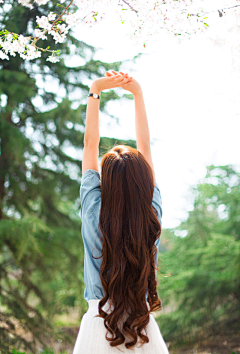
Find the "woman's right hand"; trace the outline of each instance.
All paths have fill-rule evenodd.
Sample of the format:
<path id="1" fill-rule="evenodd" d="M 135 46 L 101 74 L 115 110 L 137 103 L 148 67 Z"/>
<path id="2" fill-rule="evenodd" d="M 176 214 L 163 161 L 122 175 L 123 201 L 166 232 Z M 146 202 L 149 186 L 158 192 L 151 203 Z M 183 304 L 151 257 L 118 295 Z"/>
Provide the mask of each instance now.
<path id="1" fill-rule="evenodd" d="M 121 87 L 126 90 L 131 92 L 134 95 L 141 91 L 141 87 L 139 83 L 134 79 L 131 77 L 130 76 L 130 81 L 125 84 L 124 83 Z M 121 72 L 117 73 L 116 71 L 112 70 L 111 72 L 109 71 L 108 70 L 105 74 L 105 76 L 110 76 L 117 75 L 122 74 L 120 75 L 125 75 L 125 73 Z"/>

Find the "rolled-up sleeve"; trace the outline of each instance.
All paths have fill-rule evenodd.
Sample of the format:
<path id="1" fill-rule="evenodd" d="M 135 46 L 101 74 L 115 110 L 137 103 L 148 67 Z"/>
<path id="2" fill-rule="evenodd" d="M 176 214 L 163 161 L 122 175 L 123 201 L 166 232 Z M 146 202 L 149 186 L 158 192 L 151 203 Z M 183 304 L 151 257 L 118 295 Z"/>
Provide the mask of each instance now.
<path id="1" fill-rule="evenodd" d="M 92 169 L 88 169 L 83 173 L 82 177 L 80 191 L 81 206 L 80 213 L 81 221 L 84 217 L 87 213 L 91 213 L 98 204 L 99 206 L 99 201 L 101 198 L 100 179 L 100 175 L 98 171 Z"/>
<path id="2" fill-rule="evenodd" d="M 158 219 L 162 227 L 162 199 L 159 187 L 156 181 L 155 183 L 153 197 L 152 201 L 152 205 L 154 206 L 158 213 Z"/>
<path id="3" fill-rule="evenodd" d="M 154 191 L 153 195 L 152 204 L 155 208 L 156 209 L 158 214 L 157 217 L 160 223 L 160 224 L 162 228 L 162 200 L 160 190 L 158 185 L 155 181 Z M 159 250 L 160 238 L 160 237 L 156 240 L 155 245 L 156 245 L 158 250 Z M 157 261 L 157 256 L 156 259 Z"/>

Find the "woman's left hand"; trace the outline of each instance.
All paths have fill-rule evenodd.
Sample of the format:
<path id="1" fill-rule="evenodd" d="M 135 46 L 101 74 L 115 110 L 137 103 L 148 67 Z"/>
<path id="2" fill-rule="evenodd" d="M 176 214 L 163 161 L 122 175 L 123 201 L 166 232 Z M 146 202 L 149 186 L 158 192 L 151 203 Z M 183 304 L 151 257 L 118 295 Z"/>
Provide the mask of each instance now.
<path id="1" fill-rule="evenodd" d="M 104 90 L 113 88 L 120 87 L 125 84 L 131 81 L 132 78 L 129 77 L 128 74 L 123 74 L 125 75 L 119 74 L 118 75 L 108 76 L 107 76 L 94 80 L 91 87 L 91 90 L 95 90 L 96 93 L 99 93 Z"/>

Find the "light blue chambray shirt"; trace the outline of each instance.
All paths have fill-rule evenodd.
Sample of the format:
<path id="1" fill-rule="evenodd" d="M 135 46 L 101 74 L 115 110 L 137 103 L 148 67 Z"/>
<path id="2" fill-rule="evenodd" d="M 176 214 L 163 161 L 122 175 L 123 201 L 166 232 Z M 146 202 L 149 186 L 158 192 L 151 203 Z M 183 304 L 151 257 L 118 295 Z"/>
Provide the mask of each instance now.
<path id="1" fill-rule="evenodd" d="M 96 170 L 91 169 L 87 169 L 82 176 L 80 191 L 81 206 L 80 215 L 82 222 L 82 236 L 84 244 L 84 276 L 85 288 L 84 297 L 86 301 L 93 299 L 100 299 L 104 296 L 104 292 L 99 275 L 99 271 L 102 259 L 102 257 L 96 259 L 91 256 L 97 257 L 101 256 L 101 251 L 102 249 L 101 242 L 98 231 L 101 202 L 100 175 Z M 162 227 L 162 201 L 160 191 L 156 182 L 155 183 L 152 204 L 156 209 L 158 213 L 158 219 Z M 159 251 L 160 238 L 155 243 Z M 157 264 L 157 258 L 158 254 L 156 254 L 155 261 Z M 100 230 L 100 238 L 102 234 Z M 147 292 L 146 297 L 147 299 Z"/>

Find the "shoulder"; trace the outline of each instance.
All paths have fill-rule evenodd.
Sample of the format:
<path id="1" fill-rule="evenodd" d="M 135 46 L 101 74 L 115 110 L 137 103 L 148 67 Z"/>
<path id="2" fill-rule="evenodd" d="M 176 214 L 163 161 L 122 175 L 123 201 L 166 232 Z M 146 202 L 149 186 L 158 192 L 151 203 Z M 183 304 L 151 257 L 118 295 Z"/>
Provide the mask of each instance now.
<path id="1" fill-rule="evenodd" d="M 84 215 L 89 212 L 93 212 L 97 207 L 97 204 L 99 204 L 101 200 L 101 190 L 100 183 L 101 185 L 100 175 L 98 171 L 92 169 L 88 169 L 83 173 L 82 177 L 80 189 L 81 208 L 80 215 L 81 219 L 83 219 Z"/>
<path id="2" fill-rule="evenodd" d="M 93 169 L 87 169 L 82 175 L 81 184 L 86 180 L 88 180 L 90 178 L 94 178 L 94 177 L 100 180 L 100 176 L 99 172 Z"/>
<path id="3" fill-rule="evenodd" d="M 154 187 L 153 198 L 152 203 L 156 210 L 157 210 L 158 214 L 157 216 L 161 224 L 162 222 L 162 199 L 160 190 L 158 185 L 156 181 L 154 181 Z"/>

